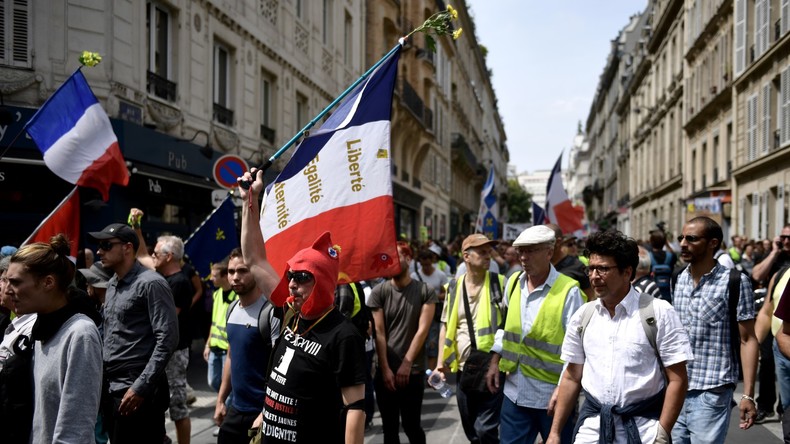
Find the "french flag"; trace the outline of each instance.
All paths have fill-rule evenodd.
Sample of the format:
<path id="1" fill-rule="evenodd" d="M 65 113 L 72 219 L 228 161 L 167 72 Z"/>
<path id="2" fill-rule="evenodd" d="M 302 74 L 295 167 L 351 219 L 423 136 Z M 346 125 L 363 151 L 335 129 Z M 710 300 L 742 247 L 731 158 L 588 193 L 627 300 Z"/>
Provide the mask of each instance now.
<path id="1" fill-rule="evenodd" d="M 70 250 L 70 257 L 72 261 L 76 261 L 78 250 L 80 227 L 80 203 L 78 187 L 75 187 L 64 199 L 40 224 L 22 245 L 26 245 L 30 243 L 41 242 L 49 243 L 51 237 L 61 233 L 65 235 L 71 243 Z"/>
<path id="2" fill-rule="evenodd" d="M 340 253 L 340 270 L 338 281 L 344 283 L 397 274 L 400 268 L 396 247 L 391 177 L 390 140 L 392 98 L 400 52 L 399 48 L 365 81 L 349 94 L 325 123 L 298 146 L 287 164 L 274 182 L 268 186 L 263 202 L 260 223 L 266 246 L 267 256 L 278 275 L 282 275 L 286 263 L 297 251 L 311 246 L 313 240 L 328 230 Z"/>
<path id="3" fill-rule="evenodd" d="M 577 207 L 572 204 L 563 185 L 561 175 L 561 166 L 562 154 L 560 154 L 550 176 L 547 186 L 546 211 L 548 220 L 560 227 L 563 233 L 573 233 L 584 228 L 583 217 L 584 212 L 583 208 Z"/>
<path id="4" fill-rule="evenodd" d="M 90 88 L 81 71 L 77 70 L 45 103 L 28 122 L 25 129 L 42 152 L 45 164 L 58 176 L 70 183 L 99 190 L 105 202 L 109 199 L 109 188 L 113 183 L 126 186 L 129 180 L 129 173 L 108 117 Z"/>

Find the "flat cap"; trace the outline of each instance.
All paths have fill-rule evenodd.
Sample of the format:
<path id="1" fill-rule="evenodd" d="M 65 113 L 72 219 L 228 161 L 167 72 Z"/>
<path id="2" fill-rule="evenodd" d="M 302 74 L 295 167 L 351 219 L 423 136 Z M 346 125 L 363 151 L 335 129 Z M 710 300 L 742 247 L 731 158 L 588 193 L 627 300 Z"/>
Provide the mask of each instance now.
<path id="1" fill-rule="evenodd" d="M 555 235 L 554 230 L 544 225 L 537 225 L 526 229 L 521 233 L 513 243 L 514 248 L 521 246 L 554 243 L 555 239 Z"/>

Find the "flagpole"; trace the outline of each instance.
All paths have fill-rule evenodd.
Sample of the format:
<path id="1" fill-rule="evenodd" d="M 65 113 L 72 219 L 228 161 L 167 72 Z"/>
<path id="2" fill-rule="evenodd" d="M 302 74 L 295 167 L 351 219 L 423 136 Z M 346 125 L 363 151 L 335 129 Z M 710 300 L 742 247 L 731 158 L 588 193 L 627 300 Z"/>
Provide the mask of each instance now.
<path id="1" fill-rule="evenodd" d="M 59 209 L 65 205 L 72 196 L 77 192 L 79 187 L 75 186 L 67 195 L 45 219 L 40 223 L 26 240 L 22 242 L 21 246 L 27 245 L 31 241 L 52 215 L 56 213 Z M 73 239 L 69 239 L 70 241 Z"/>
<path id="2" fill-rule="evenodd" d="M 309 129 L 313 126 L 350 93 L 363 81 L 400 48 L 405 44 L 407 36 L 401 38 L 394 47 L 371 67 L 309 122 L 295 135 L 276 152 L 262 165 L 257 168 L 265 172 L 281 155 L 291 147 L 302 137 L 306 134 Z M 249 189 L 251 184 L 246 181 L 240 181 L 240 186 L 245 189 Z"/>

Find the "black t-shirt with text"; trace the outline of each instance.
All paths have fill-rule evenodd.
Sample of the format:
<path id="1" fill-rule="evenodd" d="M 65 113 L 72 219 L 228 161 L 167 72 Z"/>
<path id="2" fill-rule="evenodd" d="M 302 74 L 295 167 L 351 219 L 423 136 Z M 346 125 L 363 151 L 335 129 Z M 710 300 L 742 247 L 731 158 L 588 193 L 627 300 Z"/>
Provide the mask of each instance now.
<path id="1" fill-rule="evenodd" d="M 265 420 L 262 429 L 264 443 L 343 443 L 345 426 L 341 388 L 365 383 L 365 359 L 364 340 L 352 323 L 334 308 L 326 317 L 315 324 L 304 337 L 296 334 L 288 327 L 283 333 L 273 357 L 272 370 L 267 384 L 263 415 Z M 296 331 L 305 332 L 311 324 L 302 319 Z"/>

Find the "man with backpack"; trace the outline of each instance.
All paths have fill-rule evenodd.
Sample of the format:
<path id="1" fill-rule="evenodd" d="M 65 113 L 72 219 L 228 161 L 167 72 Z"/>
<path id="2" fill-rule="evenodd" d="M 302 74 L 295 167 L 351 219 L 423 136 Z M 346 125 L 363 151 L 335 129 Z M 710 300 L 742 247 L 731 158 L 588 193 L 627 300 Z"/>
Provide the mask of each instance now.
<path id="1" fill-rule="evenodd" d="M 551 424 L 550 403 L 557 386 L 563 366 L 559 353 L 565 333 L 565 328 L 574 312 L 584 303 L 586 298 L 580 290 L 578 281 L 558 272 L 550 262 L 554 252 L 555 232 L 544 224 L 525 229 L 512 244 L 518 251 L 524 272 L 515 275 L 508 280 L 504 298 L 506 314 L 504 328 L 500 327 L 491 350 L 493 355 L 487 374 L 487 383 L 491 392 L 498 392 L 504 385 L 504 396 L 500 417 L 500 443 L 532 443 L 539 433 L 544 441 L 548 436 Z M 572 427 L 565 427 L 561 442 L 570 444 Z M 507 373 L 506 379 L 502 381 L 503 372 Z"/>
<path id="2" fill-rule="evenodd" d="M 743 371 L 743 396 L 739 399 L 740 427 L 745 430 L 752 426 L 757 412 L 754 397 L 754 391 L 758 352 L 758 345 L 754 327 L 754 299 L 750 279 L 738 271 L 728 269 L 717 262 L 713 255 L 719 248 L 723 235 L 720 225 L 708 217 L 695 217 L 687 222 L 678 238 L 681 250 L 680 257 L 690 265 L 678 275 L 673 294 L 673 304 L 690 337 L 695 360 L 688 365 L 689 392 L 671 435 L 674 442 L 724 442 L 728 429 L 735 387 L 739 380 L 738 356 L 739 352 Z"/>
<path id="3" fill-rule="evenodd" d="M 274 343 L 279 338 L 281 321 L 265 294 L 272 294 L 264 291 L 258 283 L 252 267 L 260 267 L 242 255 L 242 251 L 237 248 L 230 253 L 228 265 L 228 275 L 233 291 L 239 296 L 228 309 L 226 320 L 226 332 L 229 344 L 223 370 L 222 379 L 217 399 L 214 417 L 216 424 L 220 427 L 217 444 L 233 443 L 248 444 L 250 439 L 248 432 L 263 409 L 270 357 Z M 232 391 L 233 403 L 228 407 L 225 403 Z M 244 240 L 244 227 L 241 239 Z"/>
<path id="4" fill-rule="evenodd" d="M 647 294 L 640 294 L 631 285 L 638 262 L 637 243 L 618 231 L 594 232 L 587 240 L 585 254 L 590 258 L 588 271 L 597 299 L 585 305 L 573 315 L 566 331 L 560 358 L 568 363 L 560 383 L 548 444 L 560 443 L 562 430 L 573 410 L 580 391 L 584 388 L 586 400 L 580 411 L 573 439 L 577 442 L 614 442 L 667 443 L 685 396 L 687 387 L 686 362 L 693 359 L 688 336 L 672 306 Z"/>
<path id="5" fill-rule="evenodd" d="M 439 352 L 440 360 L 435 371 L 443 374 L 448 371 L 458 373 L 456 393 L 461 421 L 467 439 L 474 443 L 499 443 L 499 420 L 503 394 L 501 388 L 493 393 L 488 391 L 472 390 L 464 385 L 464 377 L 472 373 L 470 357 L 475 353 L 488 353 L 493 345 L 495 333 L 504 321 L 502 309 L 502 293 L 504 286 L 504 276 L 489 271 L 492 249 L 496 242 L 479 233 L 467 236 L 462 243 L 462 251 L 466 272 L 448 283 L 447 298 L 441 318 L 442 324 L 439 337 Z M 478 368 L 484 378 L 487 368 Z"/>
<path id="6" fill-rule="evenodd" d="M 657 229 L 650 232 L 650 240 L 651 250 L 649 251 L 652 268 L 653 278 L 662 295 L 662 299 L 672 303 L 671 283 L 674 269 L 677 262 L 677 257 L 673 252 L 664 250 L 667 243 L 663 230 Z"/>

